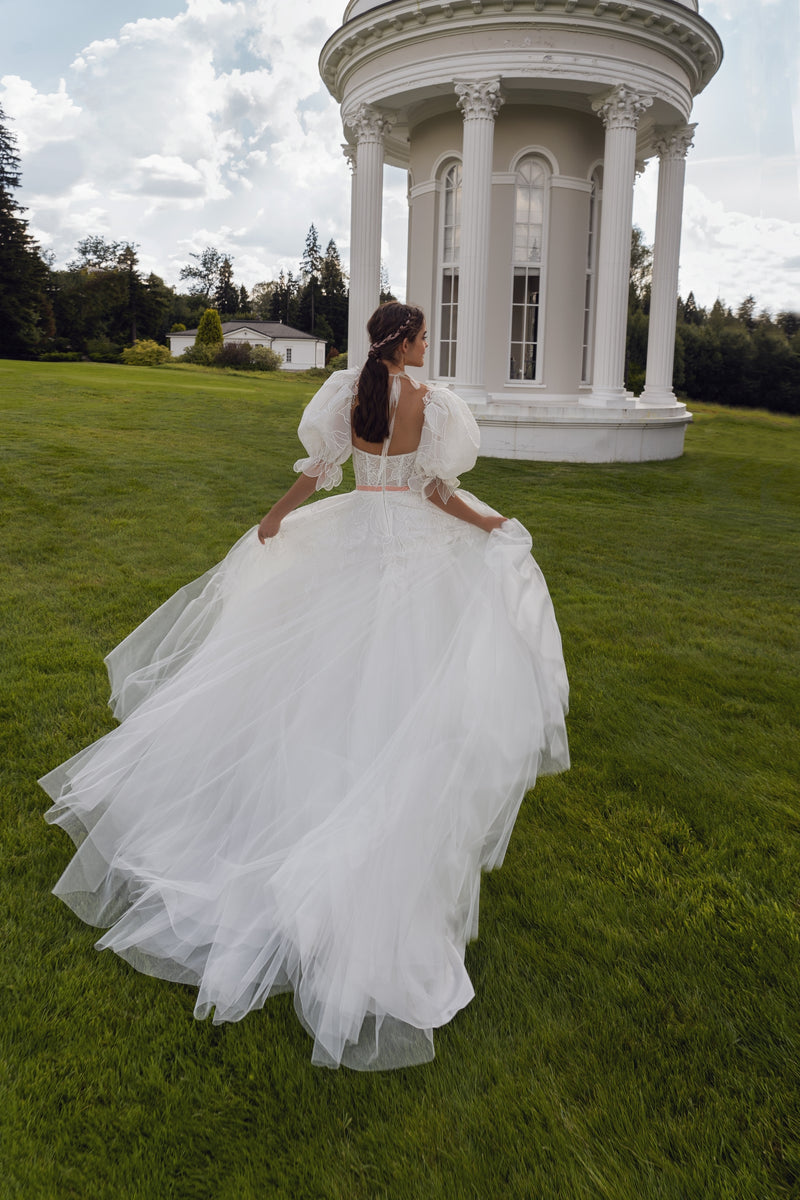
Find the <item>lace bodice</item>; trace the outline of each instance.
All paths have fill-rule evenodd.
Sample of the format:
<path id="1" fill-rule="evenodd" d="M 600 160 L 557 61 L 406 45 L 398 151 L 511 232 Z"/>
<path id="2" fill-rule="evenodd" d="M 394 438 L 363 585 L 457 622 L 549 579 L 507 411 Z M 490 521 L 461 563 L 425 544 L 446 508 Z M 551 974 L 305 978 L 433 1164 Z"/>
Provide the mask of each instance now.
<path id="1" fill-rule="evenodd" d="M 409 453 L 382 456 L 378 454 L 368 452 L 354 446 L 352 453 L 356 485 L 363 487 L 407 487 L 412 474 L 417 453 L 416 450 Z"/>
<path id="2" fill-rule="evenodd" d="M 411 491 L 430 496 L 435 490 L 445 503 L 459 486 L 458 474 L 474 467 L 480 442 L 478 426 L 464 401 L 441 384 L 430 384 L 424 399 L 424 420 L 417 451 L 400 455 L 386 455 L 386 478 L 382 481 L 380 456 L 352 446 L 351 412 L 360 371 L 356 368 L 335 373 L 323 385 L 305 409 L 298 432 L 308 456 L 295 461 L 294 469 L 317 479 L 317 488 L 332 489 L 342 481 L 342 464 L 353 454 L 357 485 L 363 487 L 409 487 Z M 400 383 L 395 375 L 390 396 L 392 406 L 398 400 Z"/>

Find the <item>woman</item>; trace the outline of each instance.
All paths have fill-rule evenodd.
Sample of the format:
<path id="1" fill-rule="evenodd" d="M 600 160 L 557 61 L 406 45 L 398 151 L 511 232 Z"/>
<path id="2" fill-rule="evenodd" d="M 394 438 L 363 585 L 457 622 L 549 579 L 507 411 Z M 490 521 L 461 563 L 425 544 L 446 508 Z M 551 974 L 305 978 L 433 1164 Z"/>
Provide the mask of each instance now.
<path id="1" fill-rule="evenodd" d="M 424 361 L 426 332 L 421 310 L 393 302 L 378 309 L 367 324 L 372 346 L 363 370 L 334 373 L 306 407 L 298 432 L 309 456 L 295 464 L 300 478 L 219 565 L 172 597 L 107 657 L 119 727 L 40 781 L 55 801 L 46 818 L 64 828 L 80 847 L 54 889 L 86 922 L 110 927 L 99 942 L 145 972 L 197 986 L 196 1016 L 236 1021 L 278 991 L 293 990 L 297 1015 L 314 1038 L 315 1064 L 373 1069 L 411 1065 L 433 1058 L 432 1029 L 446 1023 L 474 994 L 464 966 L 465 943 L 476 935 L 480 871 L 501 863 L 521 798 L 539 773 L 568 766 L 565 720 L 567 685 L 555 616 L 525 530 L 458 488 L 457 473 L 475 465 L 479 429 L 464 403 L 445 387 L 417 385 L 404 371 Z M 315 490 L 336 487 L 352 453 L 357 489 L 297 509 Z"/>

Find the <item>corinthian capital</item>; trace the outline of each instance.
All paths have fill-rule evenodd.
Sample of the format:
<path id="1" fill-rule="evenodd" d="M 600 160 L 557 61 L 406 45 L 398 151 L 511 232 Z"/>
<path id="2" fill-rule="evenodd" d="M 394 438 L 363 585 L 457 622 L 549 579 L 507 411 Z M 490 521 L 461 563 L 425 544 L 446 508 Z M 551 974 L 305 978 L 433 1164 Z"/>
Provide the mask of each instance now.
<path id="1" fill-rule="evenodd" d="M 685 158 L 692 144 L 696 124 L 688 124 L 666 129 L 658 129 L 655 144 L 656 151 L 661 159 L 679 160 Z"/>
<path id="2" fill-rule="evenodd" d="M 593 102 L 592 108 L 598 114 L 607 130 L 621 128 L 636 129 L 643 112 L 654 103 L 652 96 L 634 91 L 623 84 Z"/>
<path id="3" fill-rule="evenodd" d="M 351 174 L 355 174 L 356 170 L 357 156 L 357 147 L 345 142 L 342 146 L 342 152 L 348 163 Z"/>
<path id="4" fill-rule="evenodd" d="M 358 144 L 369 143 L 381 143 L 392 127 L 393 123 L 388 116 L 370 105 L 362 104 L 344 114 L 344 121 L 354 132 Z"/>
<path id="5" fill-rule="evenodd" d="M 500 88 L 500 79 L 495 79 L 476 81 L 457 81 L 454 86 L 458 97 L 457 104 L 465 119 L 495 119 L 500 108 L 504 101 Z"/>

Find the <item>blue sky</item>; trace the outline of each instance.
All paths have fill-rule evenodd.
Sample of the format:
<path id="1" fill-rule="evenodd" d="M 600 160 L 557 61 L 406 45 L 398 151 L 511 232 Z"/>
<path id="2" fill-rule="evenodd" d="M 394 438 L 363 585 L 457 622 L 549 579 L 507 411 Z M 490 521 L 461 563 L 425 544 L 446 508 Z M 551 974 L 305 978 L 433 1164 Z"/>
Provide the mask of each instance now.
<path id="1" fill-rule="evenodd" d="M 314 220 L 324 241 L 334 237 L 346 262 L 349 248 L 349 174 L 339 147 L 342 139 L 338 110 L 320 82 L 316 64 L 321 45 L 340 19 L 345 0 L 93 0 L 58 5 L 32 0 L 4 11 L 4 43 L 0 67 L 0 100 L 18 136 L 23 168 L 23 193 L 32 229 L 62 264 L 87 232 L 139 243 L 142 265 L 174 284 L 190 253 L 210 243 L 234 255 L 236 280 L 249 285 L 297 265 L 308 227 Z M 680 289 L 708 305 L 719 295 L 733 305 L 752 292 L 762 308 L 800 310 L 800 0 L 701 0 L 701 13 L 722 35 L 726 56 L 721 71 L 695 103 L 696 143 L 688 158 Z M 387 168 L 384 210 L 384 257 L 395 290 L 404 290 L 406 221 L 405 173 Z M 657 172 L 652 162 L 636 185 L 634 219 L 653 240 Z"/>

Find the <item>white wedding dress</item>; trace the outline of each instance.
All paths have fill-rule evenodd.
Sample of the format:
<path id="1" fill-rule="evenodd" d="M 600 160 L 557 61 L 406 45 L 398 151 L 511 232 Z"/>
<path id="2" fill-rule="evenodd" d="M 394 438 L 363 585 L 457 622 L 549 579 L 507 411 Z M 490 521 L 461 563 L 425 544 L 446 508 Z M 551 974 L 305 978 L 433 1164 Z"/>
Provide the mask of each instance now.
<path id="1" fill-rule="evenodd" d="M 46 820 L 63 827 L 79 847 L 54 890 L 85 922 L 109 928 L 96 946 L 113 950 L 141 971 L 198 987 L 196 1016 L 238 1021 L 274 993 L 292 989 L 298 1016 L 314 1039 L 314 1063 L 376 1069 L 421 1063 L 433 1057 L 432 1029 L 449 1021 L 474 995 L 464 964 L 465 943 L 477 934 L 480 871 L 501 863 L 522 797 L 539 774 L 567 768 L 567 682 L 554 610 L 524 527 L 511 519 L 490 535 L 442 511 L 426 498 L 435 486 L 446 499 L 477 459 L 478 429 L 464 402 L 438 385 L 428 391 L 421 442 L 413 453 L 376 456 L 351 447 L 350 411 L 357 371 L 333 374 L 308 405 L 298 431 L 310 457 L 295 464 L 329 490 L 341 481 L 341 464 L 353 452 L 357 489 L 300 508 L 285 519 L 277 536 L 261 545 L 254 527 L 204 576 L 177 592 L 108 656 L 113 709 L 122 724 L 40 781 L 54 801 Z M 474 508 L 492 511 L 464 492 Z"/>

